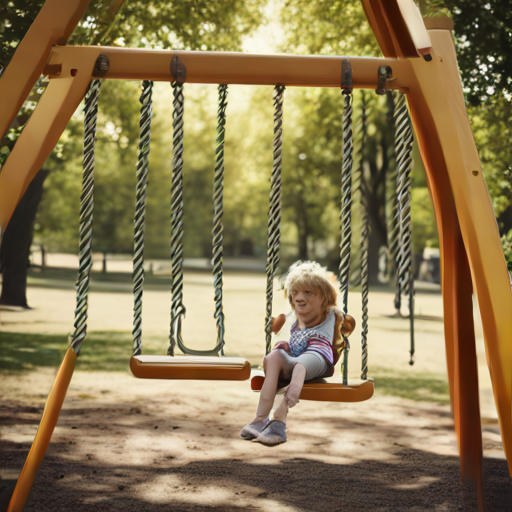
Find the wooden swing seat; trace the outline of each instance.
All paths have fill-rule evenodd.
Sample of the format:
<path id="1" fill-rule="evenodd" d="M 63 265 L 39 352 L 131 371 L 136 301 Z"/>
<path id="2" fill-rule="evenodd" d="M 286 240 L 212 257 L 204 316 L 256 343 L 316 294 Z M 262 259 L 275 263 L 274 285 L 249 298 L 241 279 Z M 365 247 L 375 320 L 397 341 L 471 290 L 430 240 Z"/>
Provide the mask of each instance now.
<path id="1" fill-rule="evenodd" d="M 303 400 L 334 402 L 361 402 L 370 399 L 374 393 L 374 380 L 358 381 L 349 381 L 349 385 L 345 386 L 341 383 L 335 382 L 329 382 L 324 379 L 316 379 L 305 383 L 302 390 L 299 398 Z M 251 389 L 254 391 L 260 391 L 265 380 L 264 375 L 256 374 L 251 379 Z"/>
<path id="2" fill-rule="evenodd" d="M 149 355 L 131 356 L 130 363 L 130 368 L 134 377 L 146 379 L 177 379 L 200 380 L 219 380 L 242 381 L 249 379 L 251 371 L 250 363 L 242 358 L 219 357 L 175 356 Z"/>

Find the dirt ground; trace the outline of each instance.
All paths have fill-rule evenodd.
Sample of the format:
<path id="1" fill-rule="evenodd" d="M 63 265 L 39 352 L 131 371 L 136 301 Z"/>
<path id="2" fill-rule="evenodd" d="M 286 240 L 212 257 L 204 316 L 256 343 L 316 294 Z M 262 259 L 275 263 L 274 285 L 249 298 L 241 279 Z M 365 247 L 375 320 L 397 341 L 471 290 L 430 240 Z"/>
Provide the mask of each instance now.
<path id="1" fill-rule="evenodd" d="M 428 400 L 413 400 L 380 390 L 376 377 L 376 394 L 370 401 L 358 404 L 339 404 L 302 401 L 289 415 L 287 444 L 272 448 L 239 439 L 238 432 L 253 416 L 259 396 L 249 390 L 249 382 L 143 381 L 134 378 L 126 371 L 81 371 L 79 360 L 58 424 L 26 506 L 26 511 L 155 511 L 160 510 L 189 511 L 373 511 L 476 510 L 475 492 L 470 483 L 461 484 L 456 438 L 449 404 Z M 417 364 L 408 366 L 408 321 L 392 317 L 392 292 L 383 290 L 370 293 L 370 374 L 385 375 L 387 371 L 407 377 L 445 373 L 441 294 L 432 289 L 418 292 L 416 307 Z M 30 372 L 2 374 L 0 406 L 0 511 L 5 510 L 6 500 L 20 472 L 38 426 L 46 398 L 55 377 L 56 367 L 39 367 Z M 260 363 L 263 351 L 264 277 L 258 274 L 226 274 L 225 308 L 227 319 L 227 355 L 245 356 L 254 364 Z M 73 324 L 74 296 L 73 283 L 45 276 L 30 278 L 29 301 L 34 309 L 26 312 L 2 311 L 1 328 L 3 332 L 68 334 Z M 484 445 L 484 470 L 488 511 L 512 511 L 512 488 L 490 393 L 481 338 L 481 327 L 477 325 Z M 185 300 L 188 307 L 183 336 L 190 345 L 201 349 L 212 345 L 215 338 L 210 275 L 197 272 L 185 275 Z M 129 284 L 96 282 L 91 289 L 89 330 L 130 332 L 132 305 Z M 170 296 L 162 286 L 147 287 L 144 308 L 144 332 L 147 338 L 162 344 L 161 354 L 165 353 Z M 352 336 L 351 377 L 358 378 L 358 331 Z M 276 312 L 288 310 L 280 293 L 273 304 Z M 361 300 L 355 292 L 350 298 L 352 311 L 357 311 Z M 125 347 L 129 361 L 130 345 Z"/>

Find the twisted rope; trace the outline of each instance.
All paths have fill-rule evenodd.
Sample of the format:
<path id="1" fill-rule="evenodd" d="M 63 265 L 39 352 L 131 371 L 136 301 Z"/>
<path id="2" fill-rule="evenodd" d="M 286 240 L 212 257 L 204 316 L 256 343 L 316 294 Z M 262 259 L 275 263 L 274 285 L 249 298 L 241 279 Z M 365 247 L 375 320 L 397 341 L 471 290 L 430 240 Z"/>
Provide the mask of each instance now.
<path id="1" fill-rule="evenodd" d="M 173 291 L 173 300 L 171 314 L 171 341 L 168 353 L 173 356 L 175 343 L 184 354 L 205 356 L 210 355 L 218 356 L 220 352 L 223 356 L 224 336 L 224 316 L 222 302 L 223 246 L 223 227 L 222 223 L 223 207 L 224 144 L 227 100 L 227 85 L 219 85 L 219 101 L 216 149 L 216 158 L 213 193 L 214 199 L 213 251 L 212 262 L 214 278 L 216 310 L 214 316 L 217 320 L 217 343 L 213 349 L 205 350 L 197 350 L 186 347 L 181 336 L 182 319 L 185 315 L 185 308 L 182 302 L 183 290 L 183 164 L 182 156 L 183 152 L 183 97 L 182 86 L 173 84 L 175 98 L 174 105 L 173 180 L 172 188 L 171 213 L 172 234 L 171 239 Z"/>
<path id="2" fill-rule="evenodd" d="M 409 309 L 411 328 L 410 364 L 413 364 L 414 348 L 414 279 L 412 267 L 412 234 L 411 211 L 411 186 L 412 180 L 411 173 L 413 164 L 412 157 L 413 135 L 411 123 L 404 95 L 402 95 L 397 104 L 395 117 L 396 123 L 398 179 L 398 212 L 400 239 L 400 245 L 398 263 L 398 281 L 399 291 L 409 295 Z"/>
<path id="3" fill-rule="evenodd" d="M 267 237 L 267 253 L 266 272 L 267 276 L 266 297 L 266 316 L 265 321 L 266 355 L 270 352 L 271 348 L 273 283 L 275 274 L 279 265 L 280 233 L 281 211 L 281 178 L 282 156 L 282 142 L 283 104 L 285 87 L 281 85 L 276 85 L 274 92 L 274 115 L 273 168 L 271 178 L 271 186 L 269 204 L 269 213 Z"/>
<path id="4" fill-rule="evenodd" d="M 412 151 L 413 139 L 412 130 L 406 104 L 404 101 L 397 115 L 397 126 L 398 136 L 400 143 L 398 159 L 398 168 L 399 184 L 397 197 L 398 197 L 400 240 L 400 254 L 398 271 L 401 289 L 407 294 L 409 286 L 409 275 L 412 265 L 411 210 L 411 191 Z"/>
<path id="5" fill-rule="evenodd" d="M 84 120 L 84 138 L 83 173 L 80 212 L 79 235 L 79 270 L 76 284 L 77 292 L 74 327 L 75 331 L 70 337 L 70 345 L 78 357 L 87 332 L 88 298 L 90 275 L 92 264 L 92 245 L 94 170 L 94 156 L 96 137 L 96 130 L 98 107 L 98 101 L 102 80 L 93 80 L 85 97 Z"/>
<path id="6" fill-rule="evenodd" d="M 396 287 L 395 304 L 398 314 L 400 314 L 401 302 L 401 298 L 400 285 L 398 277 L 398 263 L 400 240 L 398 198 L 397 194 L 398 190 L 398 171 L 397 156 L 399 152 L 398 141 L 396 137 L 395 142 L 395 155 L 396 165 L 391 167 L 386 177 L 386 203 L 387 223 L 388 245 L 388 274 L 395 277 Z M 396 96 L 398 93 L 388 91 L 388 103 L 390 110 L 391 117 L 395 118 L 398 108 L 395 107 Z"/>
<path id="7" fill-rule="evenodd" d="M 215 152 L 216 156 L 213 193 L 214 202 L 213 237 L 212 264 L 214 279 L 214 287 L 215 313 L 217 332 L 217 344 L 221 351 L 221 355 L 224 355 L 224 338 L 225 332 L 223 306 L 223 228 L 222 220 L 223 214 L 224 147 L 228 87 L 227 84 L 221 84 L 218 88 L 219 97 L 218 118 L 216 146 Z"/>
<path id="8" fill-rule="evenodd" d="M 401 297 L 402 293 L 401 284 L 402 284 L 399 271 L 401 254 L 401 237 L 400 214 L 400 209 L 399 196 L 402 183 L 401 174 L 402 169 L 400 164 L 403 159 L 403 153 L 405 148 L 403 135 L 405 127 L 404 120 L 404 115 L 406 106 L 405 101 L 405 97 L 402 93 L 397 93 L 398 95 L 395 106 L 394 116 L 395 124 L 395 156 L 397 173 L 396 184 L 396 204 L 395 209 L 396 213 L 395 228 L 391 235 L 395 242 L 394 250 L 395 282 L 395 297 L 394 304 L 397 311 L 397 315 L 401 317 Z"/>
<path id="9" fill-rule="evenodd" d="M 134 227 L 134 249 L 132 278 L 133 282 L 134 306 L 133 328 L 132 332 L 133 340 L 133 355 L 140 355 L 142 351 L 142 306 L 144 275 L 144 239 L 146 204 L 149 168 L 150 136 L 152 113 L 152 95 L 153 81 L 143 81 L 143 89 L 139 100 L 141 104 L 140 119 L 139 151 L 136 175 L 137 176 Z"/>
<path id="10" fill-rule="evenodd" d="M 352 130 L 352 93 L 347 91 L 343 91 L 344 98 L 343 119 L 343 153 L 342 172 L 341 195 L 342 196 L 340 217 L 341 219 L 341 233 L 339 273 L 340 291 L 342 296 L 344 313 L 348 313 L 348 297 L 350 273 L 351 237 L 352 237 L 351 222 L 351 216 L 352 196 L 351 192 L 352 180 L 353 151 Z"/>
<path id="11" fill-rule="evenodd" d="M 363 165 L 364 155 L 367 133 L 367 125 L 372 113 L 365 91 L 361 89 L 361 116 L 357 122 L 354 132 L 354 136 L 353 151 L 355 155 L 354 161 L 359 163 L 352 177 L 352 190 L 361 196 L 363 194 L 369 190 L 363 175 Z M 350 281 L 350 287 L 356 287 L 362 284 L 362 255 L 361 251 L 356 251 L 351 254 L 350 268 L 351 266 Z M 362 217 L 361 219 L 361 234 L 363 230 Z M 359 244 L 361 248 L 362 239 L 360 237 Z M 359 201 L 361 206 L 361 198 L 360 196 Z M 353 197 L 353 201 L 356 199 Z"/>
<path id="12" fill-rule="evenodd" d="M 182 319 L 186 312 L 183 302 L 183 126 L 184 104 L 183 86 L 173 81 L 172 85 L 174 98 L 173 105 L 173 149 L 172 172 L 171 215 L 171 255 L 172 277 L 172 299 L 170 329 L 170 343 L 168 354 L 173 356 L 176 343 L 182 351 L 183 344 L 181 336 Z"/>
<path id="13" fill-rule="evenodd" d="M 348 294 L 350 282 L 350 264 L 351 242 L 352 231 L 351 230 L 351 213 L 352 199 L 351 195 L 352 177 L 353 153 L 352 128 L 352 91 L 345 90 L 341 92 L 344 96 L 343 121 L 343 150 L 342 173 L 341 195 L 342 195 L 340 216 L 341 222 L 341 233 L 339 274 L 340 290 L 343 301 L 343 309 L 344 313 L 348 313 Z M 343 384 L 348 386 L 348 358 L 349 344 L 347 343 L 343 351 Z"/>
<path id="14" fill-rule="evenodd" d="M 364 157 L 364 153 L 367 131 L 367 121 L 366 100 L 365 91 L 362 91 L 361 120 L 361 139 L 359 153 L 359 164 L 357 173 L 359 181 L 359 188 L 361 212 L 361 241 L 360 239 L 361 277 L 362 311 L 361 344 L 362 354 L 361 380 L 367 380 L 368 368 L 368 347 L 367 343 L 368 329 L 368 308 L 369 286 L 368 254 L 369 238 L 369 218 L 367 197 L 364 188 L 363 171 Z"/>

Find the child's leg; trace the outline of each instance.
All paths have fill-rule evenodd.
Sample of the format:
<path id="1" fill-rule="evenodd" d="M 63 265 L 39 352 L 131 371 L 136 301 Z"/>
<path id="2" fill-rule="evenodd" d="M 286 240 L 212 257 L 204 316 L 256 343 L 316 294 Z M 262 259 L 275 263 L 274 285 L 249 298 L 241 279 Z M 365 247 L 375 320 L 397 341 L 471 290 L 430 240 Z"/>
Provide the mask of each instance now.
<path id="1" fill-rule="evenodd" d="M 289 408 L 295 406 L 299 401 L 299 397 L 305 380 L 306 374 L 306 369 L 304 365 L 298 362 L 294 367 L 290 384 L 288 388 L 285 393 L 284 398 L 286 401 Z"/>
<path id="2" fill-rule="evenodd" d="M 288 409 L 294 406 L 298 403 L 301 390 L 303 386 L 306 374 L 306 369 L 303 364 L 298 363 L 294 367 L 290 384 L 278 408 L 274 412 L 274 419 L 286 423 Z"/>
<path id="3" fill-rule="evenodd" d="M 266 355 L 263 361 L 263 365 L 265 373 L 265 380 L 260 393 L 259 402 L 255 420 L 262 420 L 268 418 L 269 415 L 274 403 L 278 382 L 279 376 L 283 367 L 285 360 L 280 350 L 275 350 Z"/>

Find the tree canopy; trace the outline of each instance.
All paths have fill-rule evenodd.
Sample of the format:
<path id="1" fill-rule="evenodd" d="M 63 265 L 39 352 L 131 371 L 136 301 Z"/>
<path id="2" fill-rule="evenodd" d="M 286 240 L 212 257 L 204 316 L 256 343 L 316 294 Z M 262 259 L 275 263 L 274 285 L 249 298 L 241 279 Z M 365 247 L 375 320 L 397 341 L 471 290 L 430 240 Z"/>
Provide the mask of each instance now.
<path id="1" fill-rule="evenodd" d="M 285 93 L 283 165 L 283 262 L 297 258 L 317 258 L 335 267 L 339 254 L 339 207 L 340 197 L 342 97 L 339 90 L 290 88 Z M 463 0 L 432 1 L 420 3 L 425 15 L 450 14 L 454 18 L 460 68 L 470 106 L 468 111 L 493 202 L 504 233 L 512 229 L 510 129 L 510 71 L 504 55 L 510 40 L 510 2 L 488 2 L 484 5 Z M 68 43 L 201 50 L 240 50 L 244 37 L 264 21 L 264 0 L 234 0 L 173 2 L 126 0 L 117 13 L 108 9 L 110 1 L 93 1 Z M 226 254 L 264 254 L 270 171 L 272 167 L 272 88 L 230 86 L 226 132 L 225 227 Z M 96 164 L 96 199 L 94 217 L 94 249 L 106 252 L 131 252 L 137 150 L 140 83 L 108 81 L 101 87 Z M 185 256 L 211 256 L 212 190 L 216 117 L 216 87 L 185 85 Z M 277 51 L 305 54 L 379 56 L 380 52 L 359 0 L 283 0 L 280 21 L 286 36 Z M 81 165 L 82 115 L 77 111 L 45 166 L 50 172 L 35 227 L 38 240 L 54 250 L 76 252 Z M 169 84 L 155 84 L 147 221 L 147 256 L 162 258 L 168 256 L 172 129 L 172 102 Z M 387 100 L 367 93 L 368 137 L 364 153 L 364 188 L 372 204 L 372 252 L 374 269 L 379 247 L 386 244 L 386 177 L 395 167 L 391 112 Z M 420 254 L 426 245 L 437 245 L 437 232 L 423 168 L 415 148 L 413 204 L 414 251 Z M 2 2 L 6 16 L 0 18 L 1 60 L 5 65 L 44 1 Z M 355 143 L 359 145 L 362 92 L 354 92 Z M 2 142 L 5 156 L 14 143 L 16 134 L 10 133 L 11 140 Z M 34 92 L 34 105 L 44 88 L 42 83 Z M 18 121 L 18 133 L 30 113 Z"/>
<path id="2" fill-rule="evenodd" d="M 423 2 L 425 12 L 435 14 L 439 12 L 443 14 L 448 13 L 453 17 L 456 40 L 457 56 L 467 99 L 472 106 L 487 102 L 494 96 L 498 97 L 503 94 L 509 97 L 512 93 L 512 63 L 510 59 L 510 50 L 512 43 L 512 0 L 488 0 L 484 2 L 477 2 L 470 0 L 432 0 L 428 2 Z"/>

